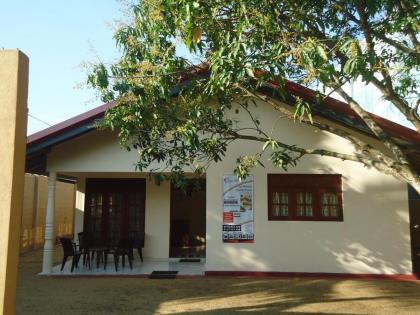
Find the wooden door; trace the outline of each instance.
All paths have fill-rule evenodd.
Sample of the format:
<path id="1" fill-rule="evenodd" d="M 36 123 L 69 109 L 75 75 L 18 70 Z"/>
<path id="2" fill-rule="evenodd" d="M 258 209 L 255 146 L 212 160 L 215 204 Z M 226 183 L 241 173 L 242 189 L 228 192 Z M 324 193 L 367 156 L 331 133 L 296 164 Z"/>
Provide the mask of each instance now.
<path id="1" fill-rule="evenodd" d="M 104 193 L 99 191 L 92 191 L 86 195 L 85 202 L 85 208 L 84 231 L 88 234 L 92 236 L 96 240 L 102 240 L 103 236 L 103 225 L 104 203 L 103 205 L 104 199 Z"/>
<path id="2" fill-rule="evenodd" d="M 84 231 L 94 239 L 96 244 L 103 245 L 116 245 L 120 239 L 128 237 L 131 232 L 140 232 L 144 233 L 145 225 L 145 179 L 87 179 L 86 184 L 85 210 L 84 219 Z"/>
<path id="3" fill-rule="evenodd" d="M 413 273 L 420 275 L 420 195 L 409 185 L 409 202 L 410 224 L 410 229 L 411 243 L 412 255 Z"/>
<path id="4" fill-rule="evenodd" d="M 120 238 L 122 238 L 123 234 L 124 207 L 124 197 L 123 193 L 112 192 L 107 195 L 108 209 L 107 207 L 108 214 L 108 218 L 107 223 L 105 226 L 108 230 L 106 234 L 105 239 L 111 244 L 117 244 Z"/>

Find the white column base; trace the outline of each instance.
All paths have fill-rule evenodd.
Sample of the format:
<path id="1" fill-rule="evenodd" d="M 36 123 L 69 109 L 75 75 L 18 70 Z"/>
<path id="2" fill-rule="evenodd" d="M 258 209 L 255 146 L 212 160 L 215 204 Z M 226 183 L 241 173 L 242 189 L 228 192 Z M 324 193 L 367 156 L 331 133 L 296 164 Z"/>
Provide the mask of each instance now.
<path id="1" fill-rule="evenodd" d="M 45 232 L 45 239 L 43 257 L 42 271 L 41 274 L 44 275 L 50 275 L 52 272 L 53 263 L 53 259 L 55 240 L 54 222 L 55 202 L 56 178 L 56 172 L 50 172 L 48 179 L 48 199 L 46 215 Z"/>

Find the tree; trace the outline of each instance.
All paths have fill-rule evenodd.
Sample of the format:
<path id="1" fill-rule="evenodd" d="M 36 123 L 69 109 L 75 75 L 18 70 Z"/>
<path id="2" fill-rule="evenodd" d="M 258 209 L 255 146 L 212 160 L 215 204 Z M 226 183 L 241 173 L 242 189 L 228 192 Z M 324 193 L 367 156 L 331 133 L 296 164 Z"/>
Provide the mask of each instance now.
<path id="1" fill-rule="evenodd" d="M 419 101 L 418 97 L 420 54 L 419 32 L 420 28 L 420 4 L 414 0 L 388 0 L 320 1 L 222 0 L 143 0 L 132 6 L 132 21 L 118 28 L 115 34 L 116 43 L 122 50 L 122 57 L 116 64 L 106 65 L 101 63 L 94 65 L 87 83 L 96 88 L 104 101 L 116 100 L 119 105 L 108 111 L 102 125 L 118 131 L 121 142 L 128 150 L 135 149 L 139 152 L 138 169 L 143 170 L 154 161 L 165 162 L 166 168 L 155 170 L 158 180 L 165 171 L 180 186 L 183 182 L 183 168 L 189 168 L 197 174 L 203 173 L 209 164 L 222 159 L 229 144 L 240 139 L 261 142 L 261 150 L 252 155 L 238 157 L 235 173 L 240 177 L 246 176 L 252 168 L 262 163 L 263 152 L 268 152 L 271 163 L 285 169 L 296 164 L 302 156 L 314 154 L 355 161 L 389 174 L 410 184 L 420 192 L 420 177 L 408 155 L 408 149 L 389 135 L 355 99 L 345 91 L 344 85 L 356 80 L 375 86 L 390 103 L 420 132 Z M 296 97 L 294 113 L 286 111 L 271 98 L 260 92 L 264 82 L 275 82 L 278 94 L 283 98 L 286 79 L 314 88 L 318 93 L 317 101 L 321 106 L 326 93 L 337 92 L 360 117 L 375 137 L 385 146 L 387 150 L 378 150 L 345 130 L 316 122 L 312 117 L 309 104 Z M 265 133 L 249 109 L 258 98 L 272 105 L 279 113 L 347 139 L 356 147 L 356 153 L 351 155 L 318 148 L 301 148 L 283 138 L 272 138 Z M 254 124 L 253 128 L 240 129 L 224 114 L 232 109 L 233 104 L 248 113 Z M 179 53 L 179 47 L 186 47 L 190 54 L 189 59 Z M 200 59 L 194 65 L 191 59 Z"/>

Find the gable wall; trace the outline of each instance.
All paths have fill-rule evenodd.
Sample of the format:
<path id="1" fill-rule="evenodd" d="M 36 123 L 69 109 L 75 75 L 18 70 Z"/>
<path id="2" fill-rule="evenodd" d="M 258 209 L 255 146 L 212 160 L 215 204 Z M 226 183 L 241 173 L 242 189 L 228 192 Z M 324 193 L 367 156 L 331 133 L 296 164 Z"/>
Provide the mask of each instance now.
<path id="1" fill-rule="evenodd" d="M 254 222 L 255 244 L 222 244 L 222 182 L 223 174 L 232 174 L 237 156 L 257 153 L 263 144 L 243 141 L 231 144 L 224 160 L 211 166 L 206 175 L 207 181 L 207 250 L 206 269 L 210 271 L 221 270 L 307 272 L 372 273 L 411 273 L 410 241 L 408 219 L 408 205 L 406 184 L 372 169 L 366 168 L 358 163 L 317 156 L 307 156 L 302 159 L 296 168 L 289 169 L 289 173 L 343 174 L 344 222 L 267 221 L 267 173 L 283 173 L 266 161 L 265 168 L 259 167 L 253 171 L 254 179 Z M 133 172 L 136 159 L 136 153 L 121 150 L 114 135 L 109 132 L 93 132 L 53 148 L 48 158 L 48 169 L 64 173 L 81 172 Z M 318 132 L 313 128 L 282 118 L 268 106 L 260 103 L 257 115 L 265 129 L 269 132 L 273 131 L 273 138 L 278 138 L 289 144 L 295 144 L 308 148 L 321 147 L 344 153 L 353 153 L 353 146 L 342 138 L 323 132 Z M 240 126 L 252 126 L 244 113 L 238 114 L 231 114 L 242 122 Z M 370 143 L 382 149 L 378 143 L 366 137 Z M 157 219 L 153 224 L 160 224 Z"/>
<path id="2" fill-rule="evenodd" d="M 222 180 L 224 174 L 232 174 L 237 156 L 257 153 L 262 144 L 243 141 L 232 144 L 223 162 L 213 165 L 207 172 L 207 194 L 213 198 L 207 198 L 207 251 L 206 270 L 211 271 L 265 271 L 298 272 L 355 273 L 397 274 L 411 274 L 411 265 L 407 191 L 406 184 L 398 181 L 392 177 L 367 168 L 358 163 L 319 156 L 305 156 L 289 173 L 330 174 L 342 174 L 344 209 L 344 222 L 292 221 L 268 221 L 267 173 L 284 173 L 280 169 L 273 167 L 269 162 L 265 162 L 265 168 L 259 167 L 252 172 L 254 179 L 254 223 L 255 243 L 222 243 L 222 193 L 223 189 Z M 268 132 L 274 127 L 273 137 L 282 139 L 289 144 L 296 144 L 306 148 L 315 148 L 322 147 L 339 152 L 352 154 L 353 150 L 352 145 L 342 138 L 322 132 L 317 132 L 313 127 L 305 126 L 282 119 L 278 123 L 278 118 L 269 107 L 259 106 L 258 111 L 259 117 Z M 380 146 L 367 138 L 372 145 Z"/>

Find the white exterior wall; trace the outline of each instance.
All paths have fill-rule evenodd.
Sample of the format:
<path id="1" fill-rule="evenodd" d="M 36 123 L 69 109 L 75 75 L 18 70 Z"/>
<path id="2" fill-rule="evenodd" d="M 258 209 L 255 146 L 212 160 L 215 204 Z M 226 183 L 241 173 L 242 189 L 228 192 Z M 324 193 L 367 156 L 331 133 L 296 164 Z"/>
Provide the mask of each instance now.
<path id="1" fill-rule="evenodd" d="M 344 222 L 318 221 L 268 221 L 267 173 L 281 173 L 278 169 L 271 167 L 259 168 L 252 173 L 254 177 L 254 223 L 255 243 L 222 243 L 222 208 L 223 174 L 231 174 L 235 164 L 235 153 L 246 146 L 239 143 L 231 148 L 224 162 L 212 167 L 207 174 L 207 196 L 213 196 L 207 199 L 207 234 L 206 271 L 263 271 L 296 272 L 359 273 L 396 274 L 411 274 L 410 241 L 408 219 L 408 205 L 406 185 L 375 171 L 368 170 L 352 162 L 342 162 L 332 158 L 305 158 L 291 173 L 342 173 L 343 188 Z"/>
<path id="2" fill-rule="evenodd" d="M 210 168 L 207 173 L 207 225 L 206 271 L 258 271 L 403 274 L 411 274 L 411 259 L 407 191 L 406 184 L 398 181 L 392 177 L 367 168 L 358 163 L 317 156 L 305 156 L 296 167 L 289 170 L 290 173 L 321 174 L 342 174 L 344 209 L 344 222 L 291 221 L 268 221 L 267 173 L 283 173 L 265 161 L 266 168 L 261 167 L 254 170 L 254 224 L 255 242 L 244 244 L 222 242 L 222 182 L 223 174 L 232 174 L 237 156 L 256 153 L 263 144 L 248 142 L 238 142 L 231 145 L 224 160 Z M 94 132 L 54 147 L 48 157 L 48 169 L 75 176 L 94 177 L 118 177 L 141 176 L 133 172 L 137 153 L 121 150 L 115 136 L 108 132 Z M 316 132 L 314 128 L 278 118 L 269 106 L 262 105 L 257 108 L 259 119 L 268 132 L 273 132 L 273 138 L 281 139 L 287 143 L 309 148 L 325 148 L 344 153 L 353 153 L 352 145 L 342 138 L 323 132 Z M 167 258 L 169 250 L 170 187 L 168 183 L 158 186 L 146 180 L 146 240 L 145 257 Z M 246 117 L 239 117 L 240 121 L 245 121 Z"/>
<path id="3" fill-rule="evenodd" d="M 158 186 L 151 181 L 146 180 L 146 202 L 145 225 L 145 232 L 146 236 L 145 240 L 144 257 L 147 257 L 157 259 L 165 259 L 169 257 L 170 224 L 170 183 L 166 182 Z"/>
<path id="4" fill-rule="evenodd" d="M 365 167 L 358 163 L 320 156 L 306 156 L 293 168 L 289 169 L 289 173 L 318 174 L 342 174 L 344 222 L 310 221 L 268 221 L 267 173 L 284 173 L 281 169 L 276 168 L 267 161 L 263 162 L 267 168 L 260 167 L 251 172 L 254 176 L 254 243 L 222 243 L 222 190 L 222 179 L 224 174 L 232 174 L 237 157 L 241 155 L 251 155 L 260 151 L 263 144 L 241 141 L 231 145 L 222 163 L 214 164 L 207 172 L 207 196 L 212 196 L 207 198 L 207 248 L 206 271 L 262 271 L 391 274 L 411 274 L 411 258 L 407 185 L 377 171 Z M 258 110 L 257 116 L 268 133 L 273 132 L 273 138 L 280 139 L 289 144 L 294 144 L 306 148 L 324 148 L 343 153 L 353 153 L 353 146 L 344 139 L 286 119 L 278 119 L 279 114 L 274 114 L 270 106 L 260 106 L 249 110 Z M 239 116 L 239 121 L 245 121 L 246 116 Z M 250 123 L 241 126 L 253 127 Z"/>
<path id="5" fill-rule="evenodd" d="M 92 132 L 54 147 L 48 157 L 48 171 L 56 170 L 57 173 L 78 177 L 78 189 L 76 197 L 75 232 L 75 238 L 77 238 L 77 233 L 83 230 L 85 183 L 86 178 L 146 178 L 145 232 L 145 246 L 143 253 L 144 258 L 167 259 L 169 255 L 170 193 L 170 183 L 162 183 L 158 186 L 143 173 L 135 172 L 136 152 L 122 150 L 115 135 L 109 132 Z"/>

